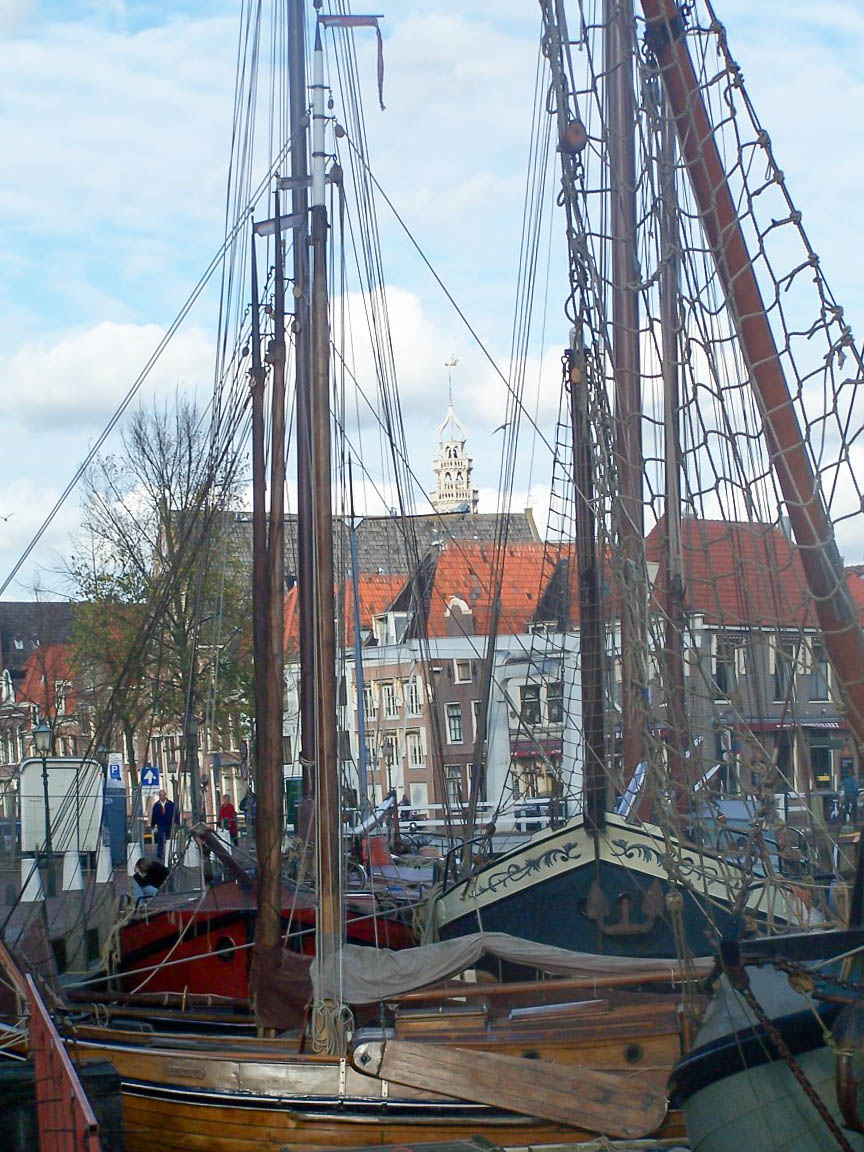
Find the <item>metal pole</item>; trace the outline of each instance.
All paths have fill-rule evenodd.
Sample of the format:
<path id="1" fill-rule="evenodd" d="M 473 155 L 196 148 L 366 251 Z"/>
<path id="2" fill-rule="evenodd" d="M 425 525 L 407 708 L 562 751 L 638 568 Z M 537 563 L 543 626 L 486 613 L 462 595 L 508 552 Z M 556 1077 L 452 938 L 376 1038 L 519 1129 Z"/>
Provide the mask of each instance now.
<path id="1" fill-rule="evenodd" d="M 48 768 L 47 765 L 47 757 L 43 754 L 41 757 L 45 823 L 45 847 L 46 855 L 50 858 L 52 851 L 51 820 L 50 813 Z"/>

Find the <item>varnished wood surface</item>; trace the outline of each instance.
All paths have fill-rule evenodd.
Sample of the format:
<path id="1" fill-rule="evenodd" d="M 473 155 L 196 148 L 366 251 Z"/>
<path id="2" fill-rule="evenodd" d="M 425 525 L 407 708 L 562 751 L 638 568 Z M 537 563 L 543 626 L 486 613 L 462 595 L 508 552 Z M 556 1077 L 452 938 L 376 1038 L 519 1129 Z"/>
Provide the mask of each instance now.
<path id="1" fill-rule="evenodd" d="M 418 1041 L 389 1040 L 361 1044 L 352 1060 L 360 1070 L 368 1062 L 375 1074 L 400 1084 L 422 1088 L 542 1118 L 571 1127 L 587 1127 L 617 1138 L 641 1138 L 659 1129 L 667 1111 L 665 1093 L 647 1082 L 618 1073 L 562 1064 L 558 1061 L 536 1060 L 449 1045 L 437 1045 L 432 1056 L 429 1045 Z"/>
<path id="2" fill-rule="evenodd" d="M 298 1053 L 298 1037 L 264 1042 L 255 1038 L 225 1043 L 212 1036 L 198 1039 L 118 1033 L 113 1029 L 79 1028 L 71 1049 L 77 1060 L 110 1059 L 123 1079 L 127 1152 L 288 1152 L 391 1143 L 430 1141 L 479 1135 L 506 1146 L 576 1143 L 590 1138 L 594 1132 L 510 1114 L 491 1114 L 478 1106 L 457 1116 L 420 1115 L 423 1104 L 442 1100 L 442 1095 L 363 1077 L 348 1065 L 340 1075 L 339 1064 L 329 1057 Z M 557 1061 L 563 1066 L 624 1070 L 638 1084 L 660 1090 L 679 1051 L 675 1006 L 670 1002 L 628 1005 L 603 1016 L 571 1019 L 553 1028 L 498 1025 L 483 1037 L 469 1029 L 459 1042 L 491 1052 Z M 671 1114 L 662 1122 L 658 1135 L 674 1138 L 684 1134 L 681 1114 Z M 438 1047 L 429 1036 L 430 1060 Z M 412 1108 L 410 1117 L 399 1108 Z"/>

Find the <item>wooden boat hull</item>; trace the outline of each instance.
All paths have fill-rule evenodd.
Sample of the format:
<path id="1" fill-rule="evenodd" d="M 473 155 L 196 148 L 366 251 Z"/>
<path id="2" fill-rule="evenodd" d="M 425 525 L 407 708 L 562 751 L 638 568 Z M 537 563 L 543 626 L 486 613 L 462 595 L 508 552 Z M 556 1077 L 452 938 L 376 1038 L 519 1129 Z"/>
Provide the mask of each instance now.
<path id="1" fill-rule="evenodd" d="M 239 1000 L 248 997 L 249 970 L 256 918 L 255 896 L 230 882 L 213 886 L 204 896 L 170 908 L 153 907 L 120 929 L 121 959 L 117 969 L 124 992 L 215 994 Z M 349 906 L 346 912 L 346 933 L 350 943 L 399 949 L 410 946 L 415 942 L 410 927 L 388 915 L 372 915 L 371 910 Z M 293 950 L 308 955 L 314 954 L 315 907 L 311 901 L 286 892 L 282 916 L 282 933 L 290 934 Z"/>
<path id="2" fill-rule="evenodd" d="M 684 883 L 673 886 L 666 871 L 667 845 L 661 829 L 648 825 L 638 827 L 611 814 L 596 842 L 579 816 L 558 829 L 539 832 L 526 843 L 506 853 L 436 898 L 433 916 L 438 938 L 447 939 L 478 931 L 497 931 L 576 951 L 650 958 L 677 958 L 675 924 L 666 899 L 673 887 L 683 898 L 680 918 L 688 949 L 695 956 L 710 956 L 731 922 L 730 899 L 740 888 L 740 867 L 721 856 L 678 846 L 674 864 Z M 757 878 L 749 893 L 747 913 L 760 932 L 771 933 L 808 922 L 811 910 L 793 885 L 763 884 Z"/>
<path id="3" fill-rule="evenodd" d="M 270 1152 L 429 1141 L 481 1136 L 505 1146 L 575 1143 L 594 1134 L 485 1106 L 441 1096 L 360 1074 L 347 1061 L 297 1052 L 297 1042 L 248 1040 L 225 1043 L 212 1038 L 148 1037 L 105 1029 L 81 1028 L 69 1045 L 75 1060 L 109 1060 L 121 1075 L 127 1152 L 193 1152 Z M 539 1033 L 529 1028 L 499 1036 L 464 1033 L 458 1037 L 459 1046 L 489 1051 L 539 1058 L 576 1066 L 625 1070 L 627 1078 L 644 1078 L 660 1088 L 680 1050 L 677 1009 L 669 1002 L 653 1002 Z M 658 1135 L 676 1138 L 685 1133 L 680 1113 L 668 1113 Z M 432 1060 L 437 1036 L 427 1031 Z"/>

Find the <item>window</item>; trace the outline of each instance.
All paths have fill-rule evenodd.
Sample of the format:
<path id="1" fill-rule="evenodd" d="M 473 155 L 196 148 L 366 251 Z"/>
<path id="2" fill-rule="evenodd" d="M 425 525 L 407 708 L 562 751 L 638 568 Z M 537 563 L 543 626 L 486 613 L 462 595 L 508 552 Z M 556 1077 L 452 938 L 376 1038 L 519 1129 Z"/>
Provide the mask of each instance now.
<path id="1" fill-rule="evenodd" d="M 826 651 L 822 643 L 813 641 L 811 648 L 811 664 L 809 680 L 809 700 L 814 701 L 827 701 L 829 697 L 829 671 L 830 667 Z"/>
<path id="2" fill-rule="evenodd" d="M 406 733 L 406 752 L 409 767 L 416 768 L 420 768 L 425 766 L 425 757 L 423 747 L 422 736 L 420 730 L 408 730 Z"/>
<path id="3" fill-rule="evenodd" d="M 364 711 L 365 718 L 374 719 L 377 717 L 377 702 L 376 685 L 372 683 L 364 685 L 363 689 Z"/>
<path id="4" fill-rule="evenodd" d="M 795 647 L 794 642 L 784 640 L 777 643 L 775 649 L 774 678 L 774 701 L 784 701 L 789 697 L 791 688 L 795 654 Z"/>
<path id="5" fill-rule="evenodd" d="M 290 735 L 283 734 L 282 740 L 283 750 L 283 763 L 289 764 L 293 762 L 292 749 L 292 739 Z"/>
<path id="6" fill-rule="evenodd" d="M 547 716 L 549 724 L 558 724 L 563 723 L 563 681 L 555 681 L 549 683 L 547 687 Z"/>
<path id="7" fill-rule="evenodd" d="M 462 803 L 462 770 L 460 765 L 445 765 L 445 778 L 448 803 L 452 806 L 460 806 Z"/>
<path id="8" fill-rule="evenodd" d="M 539 723 L 541 715 L 540 702 L 540 685 L 523 685 L 521 691 L 520 720 L 527 725 L 535 725 Z"/>
<path id="9" fill-rule="evenodd" d="M 720 636 L 715 636 L 714 641 L 714 665 L 713 676 L 715 687 L 716 699 L 729 700 L 736 689 L 737 683 L 737 665 L 739 641 L 735 638 Z"/>
<path id="10" fill-rule="evenodd" d="M 410 715 L 420 715 L 422 712 L 422 698 L 420 684 L 416 676 L 404 682 L 404 692 L 408 711 Z"/>
<path id="11" fill-rule="evenodd" d="M 446 709 L 448 740 L 451 743 L 461 743 L 463 740 L 462 708 L 460 703 L 448 703 Z"/>
<path id="12" fill-rule="evenodd" d="M 395 718 L 399 715 L 398 699 L 395 681 L 386 681 L 381 684 L 384 713 L 385 717 L 389 719 Z"/>
<path id="13" fill-rule="evenodd" d="M 403 641 L 407 628 L 409 615 L 405 612 L 392 612 L 373 617 L 373 632 L 376 640 L 379 645 L 397 644 Z"/>
<path id="14" fill-rule="evenodd" d="M 455 683 L 467 683 L 472 681 L 472 670 L 470 660 L 455 660 Z"/>

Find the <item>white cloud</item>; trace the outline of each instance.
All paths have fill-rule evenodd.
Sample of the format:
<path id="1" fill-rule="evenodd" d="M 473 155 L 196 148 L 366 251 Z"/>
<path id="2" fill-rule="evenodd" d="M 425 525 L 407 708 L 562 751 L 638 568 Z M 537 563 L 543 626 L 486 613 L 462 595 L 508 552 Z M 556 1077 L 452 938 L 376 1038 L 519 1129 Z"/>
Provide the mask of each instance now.
<path id="1" fill-rule="evenodd" d="M 25 23 L 34 6 L 34 0 L 0 0 L 0 39 L 15 34 Z"/>
<path id="2" fill-rule="evenodd" d="M 85 330 L 60 336 L 50 343 L 30 342 L 17 349 L 0 368 L 5 387 L 0 392 L 0 412 L 31 434 L 51 428 L 68 433 L 98 434 L 131 386 L 164 334 L 157 325 L 136 325 L 105 322 Z M 141 396 L 171 395 L 178 386 L 206 397 L 212 382 L 214 350 L 211 337 L 199 329 L 180 330 L 154 367 Z M 83 441 L 79 455 L 85 455 Z"/>

